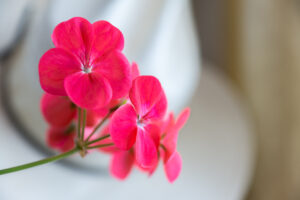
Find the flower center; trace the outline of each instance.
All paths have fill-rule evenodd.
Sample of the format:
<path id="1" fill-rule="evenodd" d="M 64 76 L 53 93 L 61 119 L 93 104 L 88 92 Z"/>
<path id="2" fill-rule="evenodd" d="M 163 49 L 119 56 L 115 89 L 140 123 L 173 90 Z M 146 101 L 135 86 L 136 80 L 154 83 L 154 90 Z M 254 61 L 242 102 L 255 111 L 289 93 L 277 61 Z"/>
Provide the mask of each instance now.
<path id="1" fill-rule="evenodd" d="M 83 70 L 83 72 L 87 73 L 91 73 L 92 69 L 91 71 L 91 67 L 84 67 Z"/>
<path id="2" fill-rule="evenodd" d="M 137 125 L 138 127 L 143 129 L 145 124 L 144 125 L 143 119 L 138 118 L 137 121 Z"/>

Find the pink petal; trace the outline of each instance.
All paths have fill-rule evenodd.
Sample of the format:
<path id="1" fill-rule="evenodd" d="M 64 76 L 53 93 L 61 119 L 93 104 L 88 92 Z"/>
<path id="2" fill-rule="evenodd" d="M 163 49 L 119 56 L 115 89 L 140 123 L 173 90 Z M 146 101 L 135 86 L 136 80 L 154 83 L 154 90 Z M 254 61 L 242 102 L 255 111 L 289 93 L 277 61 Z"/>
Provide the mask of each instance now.
<path id="1" fill-rule="evenodd" d="M 155 124 L 148 124 L 143 127 L 145 131 L 152 139 L 154 143 L 156 148 L 158 148 L 160 143 L 160 128 Z"/>
<path id="2" fill-rule="evenodd" d="M 109 54 L 103 57 L 98 57 L 100 58 L 96 59 L 92 65 L 93 67 L 93 71 L 96 71 L 106 78 L 109 82 L 112 89 L 113 94 L 112 98 L 114 99 L 121 98 L 127 95 L 130 89 L 131 85 L 131 71 L 129 62 L 123 54 L 117 51 L 114 51 Z"/>
<path id="3" fill-rule="evenodd" d="M 85 64 L 89 62 L 85 59 L 88 57 L 90 48 L 91 48 L 91 44 L 93 39 L 93 33 L 92 24 L 89 23 L 86 19 L 79 17 L 74 17 L 67 21 L 61 23 L 57 25 L 53 32 L 52 37 L 53 42 L 56 47 L 64 48 L 65 49 L 69 51 L 75 55 L 80 59 L 82 63 L 84 63 Z"/>
<path id="4" fill-rule="evenodd" d="M 133 85 L 129 93 L 130 99 L 141 118 L 146 119 L 150 119 L 157 120 L 162 118 L 165 114 L 167 107 L 167 100 L 164 92 L 158 79 L 152 76 L 139 76 L 133 81 Z"/>
<path id="5" fill-rule="evenodd" d="M 110 132 L 112 139 L 117 147 L 123 150 L 129 150 L 134 144 L 136 139 L 137 127 L 136 121 L 137 119 L 136 113 L 134 109 L 130 104 L 126 104 L 126 105 L 121 106 L 112 116 L 110 123 Z"/>
<path id="6" fill-rule="evenodd" d="M 161 134 L 166 134 L 170 129 L 174 127 L 175 123 L 174 113 L 172 112 L 170 112 L 165 119 L 157 122 L 157 124 L 161 129 Z"/>
<path id="7" fill-rule="evenodd" d="M 98 21 L 92 24 L 93 27 L 94 39 L 92 46 L 91 54 L 91 60 L 93 60 L 97 57 L 101 56 L 114 50 L 118 50 L 120 51 L 123 49 L 124 45 L 124 39 L 122 34 L 121 31 L 108 22 L 106 21 Z"/>
<path id="8" fill-rule="evenodd" d="M 132 80 L 133 80 L 139 76 L 140 74 L 140 72 L 138 66 L 134 61 L 131 66 L 131 74 Z"/>
<path id="9" fill-rule="evenodd" d="M 134 154 L 130 151 L 120 151 L 118 152 L 113 154 L 110 165 L 110 173 L 115 177 L 121 180 L 123 180 L 127 177 L 131 170 L 133 166 L 134 162 Z"/>
<path id="10" fill-rule="evenodd" d="M 166 154 L 166 158 L 167 160 L 169 156 L 171 156 L 176 149 L 178 137 L 178 134 L 180 130 L 189 118 L 190 110 L 191 109 L 187 108 L 180 113 L 178 118 L 173 126 L 169 127 L 167 130 L 166 135 L 162 142 L 162 144 L 166 147 L 167 151 Z"/>
<path id="11" fill-rule="evenodd" d="M 181 171 L 182 167 L 182 160 L 180 154 L 178 152 L 174 152 L 164 165 L 164 169 L 168 180 L 170 183 L 173 183 L 178 177 Z"/>
<path id="12" fill-rule="evenodd" d="M 69 125 L 75 117 L 76 115 L 76 108 L 68 98 L 69 97 L 63 96 L 59 96 L 48 94 L 47 93 L 42 96 L 41 103 L 41 110 L 43 115 L 45 119 L 50 125 L 58 127 L 61 127 Z"/>
<path id="13" fill-rule="evenodd" d="M 47 51 L 41 58 L 39 62 L 39 71 L 40 83 L 43 90 L 51 94 L 65 96 L 66 94 L 64 87 L 64 81 L 67 76 L 81 70 L 81 65 L 78 61 L 74 56 L 63 49 L 59 48 L 54 48 Z"/>
<path id="14" fill-rule="evenodd" d="M 90 73 L 78 72 L 71 75 L 66 78 L 65 83 L 65 88 L 68 95 L 73 102 L 77 105 L 82 108 L 89 109 L 96 109 L 103 106 L 107 105 L 110 101 L 112 93 L 111 88 L 107 80 L 97 73 Z"/>
<path id="15" fill-rule="evenodd" d="M 143 168 L 150 168 L 154 166 L 157 162 L 158 156 L 157 148 L 155 143 L 151 136 L 148 134 L 147 130 L 143 130 L 142 128 L 138 128 L 138 130 L 136 142 L 136 160 L 138 164 L 139 165 Z"/>
<path id="16" fill-rule="evenodd" d="M 64 152 L 72 149 L 75 145 L 74 139 L 76 135 L 75 132 L 68 132 L 67 128 L 59 128 L 51 127 L 47 132 L 47 144 L 51 147 L 60 151 Z"/>
<path id="17" fill-rule="evenodd" d="M 184 125 L 187 121 L 190 115 L 190 108 L 185 108 L 179 115 L 176 121 L 175 128 L 178 130 L 180 130 Z"/>

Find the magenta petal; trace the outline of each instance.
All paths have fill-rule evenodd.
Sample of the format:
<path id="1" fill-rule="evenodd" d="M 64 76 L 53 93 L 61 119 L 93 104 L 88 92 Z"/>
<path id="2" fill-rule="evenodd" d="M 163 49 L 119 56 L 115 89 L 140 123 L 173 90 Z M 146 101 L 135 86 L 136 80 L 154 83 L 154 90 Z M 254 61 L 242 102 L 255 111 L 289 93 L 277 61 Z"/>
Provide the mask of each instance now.
<path id="1" fill-rule="evenodd" d="M 47 144 L 51 147 L 60 151 L 64 152 L 72 149 L 75 145 L 74 139 L 76 135 L 74 132 L 69 132 L 68 133 L 67 128 L 61 128 L 51 127 L 47 132 Z"/>
<path id="2" fill-rule="evenodd" d="M 158 154 L 156 145 L 153 139 L 148 133 L 147 131 L 142 129 L 143 128 L 138 128 L 138 130 L 136 142 L 136 160 L 139 165 L 143 168 L 152 168 L 157 162 L 158 157 L 157 153 Z"/>
<path id="3" fill-rule="evenodd" d="M 172 183 L 177 179 L 181 171 L 182 167 L 182 160 L 180 154 L 178 152 L 174 152 L 166 162 L 164 165 L 164 168 L 168 181 Z"/>
<path id="4" fill-rule="evenodd" d="M 69 97 L 63 96 L 59 96 L 48 94 L 46 94 L 48 93 L 44 94 L 41 100 L 41 110 L 44 117 L 47 122 L 51 125 L 57 127 L 61 127 L 69 125 L 76 115 L 76 108 L 68 98 Z"/>
<path id="5" fill-rule="evenodd" d="M 155 124 L 146 124 L 148 125 L 144 126 L 144 129 L 147 134 L 151 137 L 157 149 L 159 147 L 160 141 L 160 128 Z"/>
<path id="6" fill-rule="evenodd" d="M 91 60 L 95 59 L 95 58 L 104 54 L 108 53 L 113 50 L 122 50 L 124 46 L 124 39 L 122 34 L 121 31 L 107 21 L 98 21 L 92 24 L 93 28 L 94 40 L 92 45 L 91 56 Z"/>
<path id="7" fill-rule="evenodd" d="M 53 42 L 56 47 L 64 48 L 65 49 L 69 51 L 75 55 L 80 59 L 82 63 L 86 63 L 86 57 L 89 53 L 88 51 L 90 50 L 92 41 L 93 40 L 92 25 L 86 19 L 79 17 L 74 17 L 67 21 L 61 23 L 57 25 L 53 32 L 52 37 Z"/>
<path id="8" fill-rule="evenodd" d="M 114 51 L 109 54 L 103 58 L 104 57 L 100 57 L 93 62 L 93 70 L 97 71 L 99 73 L 106 78 L 109 82 L 111 86 L 113 94 L 112 98 L 114 99 L 121 98 L 127 95 L 130 89 L 131 85 L 131 71 L 129 62 L 123 54 L 117 51 Z"/>
<path id="9" fill-rule="evenodd" d="M 140 74 L 140 72 L 138 66 L 134 61 L 131 66 L 131 74 L 132 80 L 133 80 L 139 76 Z"/>
<path id="10" fill-rule="evenodd" d="M 175 128 L 175 129 L 180 130 L 184 125 L 188 119 L 190 115 L 190 108 L 185 108 L 179 115 L 176 121 Z"/>
<path id="11" fill-rule="evenodd" d="M 41 58 L 39 62 L 39 71 L 40 83 L 43 90 L 51 94 L 65 96 L 66 94 L 64 87 L 64 80 L 68 75 L 72 74 L 81 70 L 81 65 L 78 61 L 74 56 L 63 49 L 59 48 L 54 48 L 47 51 Z"/>
<path id="12" fill-rule="evenodd" d="M 121 180 L 123 180 L 127 177 L 131 170 L 133 166 L 134 162 L 134 156 L 132 152 L 130 151 L 120 151 L 113 154 L 110 165 L 110 173 L 115 177 Z"/>
<path id="13" fill-rule="evenodd" d="M 138 114 L 144 119 L 155 119 L 153 120 L 161 119 L 165 114 L 167 107 L 167 100 L 164 92 L 158 79 L 152 76 L 138 76 L 133 82 L 133 84 L 129 94 L 131 102 L 133 103 Z"/>
<path id="14" fill-rule="evenodd" d="M 65 88 L 68 95 L 73 102 L 77 105 L 82 108 L 89 109 L 96 109 L 102 107 L 106 105 L 110 102 L 112 93 L 111 88 L 107 80 L 97 73 L 90 73 L 78 72 L 71 75 L 66 78 L 65 83 Z"/>
<path id="15" fill-rule="evenodd" d="M 126 104 L 119 108 L 113 115 L 110 122 L 110 126 L 109 128 L 112 139 L 117 147 L 123 150 L 129 150 L 134 144 L 136 139 L 137 127 L 136 122 L 137 118 L 136 113 L 134 109 L 130 104 Z"/>

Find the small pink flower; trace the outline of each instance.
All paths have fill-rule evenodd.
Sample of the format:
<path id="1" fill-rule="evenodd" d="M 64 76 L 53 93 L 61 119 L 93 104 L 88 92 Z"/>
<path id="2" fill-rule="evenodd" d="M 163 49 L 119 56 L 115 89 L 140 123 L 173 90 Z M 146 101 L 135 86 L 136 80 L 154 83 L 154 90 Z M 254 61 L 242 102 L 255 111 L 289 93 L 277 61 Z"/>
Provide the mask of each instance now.
<path id="1" fill-rule="evenodd" d="M 108 22 L 104 21 L 98 21 L 92 24 L 80 17 L 75 17 L 56 26 L 52 34 L 52 38 L 55 48 L 48 50 L 41 58 L 39 64 L 39 72 L 41 87 L 47 92 L 54 95 L 68 96 L 77 106 L 87 109 L 95 109 L 103 107 L 109 103 L 111 99 L 117 99 L 126 95 L 130 89 L 131 83 L 131 72 L 129 63 L 126 58 L 121 52 L 124 45 L 124 39 L 122 33 L 115 27 Z"/>
<path id="2" fill-rule="evenodd" d="M 42 97 L 40 107 L 41 107 L 41 111 L 45 119 L 51 126 L 56 127 L 64 127 L 70 124 L 72 121 L 76 116 L 76 108 L 74 104 L 70 101 L 68 97 L 64 96 L 61 96 L 53 95 L 45 93 Z"/>
<path id="3" fill-rule="evenodd" d="M 75 130 L 64 127 L 50 127 L 48 131 L 47 132 L 47 144 L 54 149 L 56 149 L 62 152 L 65 152 L 72 149 L 75 145 L 74 138 L 75 140 L 76 135 Z"/>
<path id="4" fill-rule="evenodd" d="M 160 120 L 164 117 L 167 107 L 167 100 L 164 92 L 158 79 L 152 76 L 138 76 L 133 82 L 129 95 L 132 104 L 127 104 L 119 108 L 112 116 L 110 124 L 110 132 L 112 139 L 117 147 L 123 150 L 130 150 L 135 143 L 136 162 L 144 168 L 148 168 L 154 165 L 157 161 L 157 151 L 159 143 L 160 134 L 160 130 L 158 126 L 154 124 L 155 121 Z"/>
<path id="5" fill-rule="evenodd" d="M 180 154 L 176 151 L 177 144 L 178 134 L 180 130 L 184 125 L 188 119 L 190 114 L 190 110 L 191 109 L 187 108 L 181 112 L 176 120 L 175 121 L 173 113 L 170 113 L 168 119 L 164 122 L 166 123 L 162 126 L 162 130 L 161 143 L 163 145 L 163 149 L 160 150 L 160 154 L 162 155 L 164 166 L 165 173 L 169 182 L 173 182 L 176 180 L 180 173 L 182 166 L 182 162 Z"/>

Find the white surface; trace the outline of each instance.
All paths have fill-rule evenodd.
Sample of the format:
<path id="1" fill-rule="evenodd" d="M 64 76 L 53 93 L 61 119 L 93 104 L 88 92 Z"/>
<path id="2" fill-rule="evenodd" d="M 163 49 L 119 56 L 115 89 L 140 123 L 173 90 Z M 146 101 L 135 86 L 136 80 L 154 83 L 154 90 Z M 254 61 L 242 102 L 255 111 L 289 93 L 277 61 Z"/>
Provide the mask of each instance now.
<path id="1" fill-rule="evenodd" d="M 175 184 L 169 184 L 166 180 L 161 166 L 151 179 L 136 170 L 131 175 L 127 181 L 119 182 L 108 176 L 92 176 L 73 171 L 56 164 L 52 164 L 0 177 L 0 200 L 7 200 L 61 200 L 70 199 L 75 200 L 90 199 L 141 199 L 145 200 L 164 199 L 180 200 L 184 199 L 195 200 L 201 199 L 206 200 L 237 200 L 242 198 L 247 188 L 253 169 L 253 140 L 249 124 L 241 103 L 228 84 L 223 78 L 213 71 L 205 69 L 197 93 L 193 99 L 191 106 L 192 110 L 191 117 L 186 126 L 182 131 L 179 137 L 179 151 L 183 158 L 183 169 L 181 175 Z M 17 136 L 7 124 L 2 112 L 0 112 L 0 168 L 10 167 L 14 165 L 36 160 L 42 157 Z"/>

